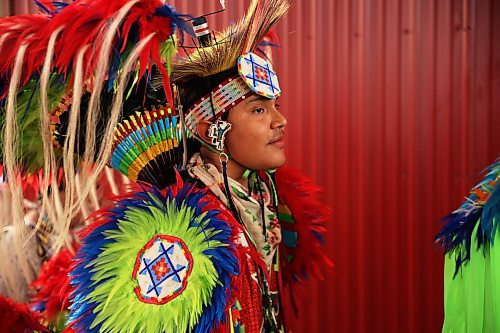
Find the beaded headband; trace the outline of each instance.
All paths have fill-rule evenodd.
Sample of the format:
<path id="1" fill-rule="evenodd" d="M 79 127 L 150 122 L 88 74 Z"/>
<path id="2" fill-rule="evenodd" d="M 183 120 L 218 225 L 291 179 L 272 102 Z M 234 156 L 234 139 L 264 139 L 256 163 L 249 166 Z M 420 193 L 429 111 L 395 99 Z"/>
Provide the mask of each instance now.
<path id="1" fill-rule="evenodd" d="M 210 93 L 202 98 L 190 108 L 185 120 L 186 125 L 190 132 L 194 134 L 198 123 L 203 120 L 212 121 L 219 118 L 226 112 L 254 93 L 272 99 L 281 96 L 281 91 L 276 73 L 269 62 L 254 53 L 248 53 L 239 57 L 238 62 L 238 70 L 239 76 L 230 78 L 220 84 Z"/>
<path id="2" fill-rule="evenodd" d="M 187 126 L 191 133 L 196 133 L 196 128 L 198 123 L 203 120 L 212 121 L 220 117 L 224 113 L 238 104 L 252 93 L 251 89 L 245 83 L 240 76 L 236 77 L 230 78 L 218 85 L 216 89 L 209 94 L 200 99 L 200 101 L 194 104 L 192 108 L 189 110 L 185 120 Z"/>

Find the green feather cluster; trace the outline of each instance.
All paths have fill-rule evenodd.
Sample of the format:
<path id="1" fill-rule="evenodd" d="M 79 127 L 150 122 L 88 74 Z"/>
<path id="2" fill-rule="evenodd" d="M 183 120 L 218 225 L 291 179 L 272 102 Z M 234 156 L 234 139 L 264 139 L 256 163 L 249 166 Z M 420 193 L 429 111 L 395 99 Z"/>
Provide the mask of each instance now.
<path id="1" fill-rule="evenodd" d="M 460 249 L 456 249 L 445 256 L 444 283 L 444 305 L 445 315 L 442 332 L 447 333 L 488 332 L 500 332 L 500 245 L 480 247 L 471 246 L 470 260 L 467 264 L 462 266 L 458 274 L 455 274 L 456 266 L 456 254 Z M 479 236 L 480 220 L 475 227 L 472 236 L 472 240 Z M 495 238 L 496 244 L 500 244 L 500 233 L 496 233 Z"/>
<path id="2" fill-rule="evenodd" d="M 33 79 L 18 92 L 16 106 L 19 134 L 17 144 L 17 149 L 21 165 L 25 171 L 32 173 L 43 167 L 44 161 L 42 139 L 40 133 L 40 113 L 41 105 L 39 83 L 38 79 Z M 51 79 L 49 83 L 48 93 L 49 109 L 53 111 L 63 97 L 65 89 L 65 84 L 58 82 L 55 75 Z M 4 129 L 6 110 L 4 106 L 0 110 L 0 128 Z M 0 137 L 2 141 L 0 145 L 0 160 L 3 160 L 3 144 L 5 131 L 1 130 Z"/>
<path id="3" fill-rule="evenodd" d="M 219 231 L 212 229 L 205 229 L 207 222 L 204 214 L 195 217 L 195 209 L 182 205 L 178 209 L 175 199 L 161 204 L 158 198 L 151 196 L 151 200 L 155 201 L 148 210 L 132 207 L 125 211 L 124 217 L 120 219 L 118 229 L 104 231 L 105 238 L 112 241 L 104 246 L 100 255 L 88 265 L 93 275 L 92 280 L 96 282 L 108 279 L 105 283 L 100 283 L 87 297 L 86 301 L 97 303 L 95 310 L 96 316 L 91 329 L 102 323 L 101 332 L 184 332 L 191 331 L 201 316 L 203 308 L 211 300 L 213 288 L 218 284 L 218 275 L 209 257 L 203 254 L 206 249 L 224 245 L 218 241 L 206 240 Z M 179 295 L 164 305 L 149 304 L 139 301 L 133 289 L 138 283 L 131 277 L 137 255 L 148 241 L 157 235 L 172 235 L 184 241 L 193 258 L 193 267 L 187 281 L 187 288 Z"/>

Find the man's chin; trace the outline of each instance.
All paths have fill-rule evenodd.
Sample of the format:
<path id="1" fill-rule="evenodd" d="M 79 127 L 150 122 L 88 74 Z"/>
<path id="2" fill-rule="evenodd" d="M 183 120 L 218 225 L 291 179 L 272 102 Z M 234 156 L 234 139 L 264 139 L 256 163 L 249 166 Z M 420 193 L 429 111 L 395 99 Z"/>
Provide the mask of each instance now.
<path id="1" fill-rule="evenodd" d="M 268 169 L 276 169 L 284 165 L 285 165 L 286 161 L 286 159 L 284 155 L 280 160 L 275 162 L 271 168 Z"/>
<path id="2" fill-rule="evenodd" d="M 265 156 L 268 158 L 264 159 L 260 159 L 260 160 L 256 157 L 252 162 L 254 163 L 246 163 L 248 164 L 240 163 L 240 164 L 244 166 L 248 169 L 258 171 L 262 171 L 273 170 L 278 168 L 284 165 L 286 161 L 285 155 L 283 154 L 278 155 L 280 156 L 273 155 L 271 159 L 269 155 Z"/>

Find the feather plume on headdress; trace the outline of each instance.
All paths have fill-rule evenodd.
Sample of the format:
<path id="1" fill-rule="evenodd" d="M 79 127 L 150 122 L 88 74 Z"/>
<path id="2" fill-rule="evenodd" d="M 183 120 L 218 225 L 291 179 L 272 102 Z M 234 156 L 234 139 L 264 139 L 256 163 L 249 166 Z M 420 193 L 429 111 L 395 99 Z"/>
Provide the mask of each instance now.
<path id="1" fill-rule="evenodd" d="M 23 224 L 22 186 L 16 180 L 18 175 L 26 171 L 34 172 L 43 169 L 44 181 L 41 185 L 42 205 L 41 217 L 47 215 L 54 224 L 56 234 L 61 235 L 55 247 L 59 248 L 80 205 L 90 193 L 109 160 L 112 152 L 114 130 L 120 118 L 126 93 L 132 91 L 136 82 L 149 77 L 153 68 L 160 73 L 166 98 L 175 114 L 169 78 L 170 64 L 175 53 L 175 42 L 173 37 L 176 28 L 184 29 L 185 23 L 175 11 L 162 0 L 78 0 L 66 5 L 53 1 L 44 1 L 39 3 L 46 14 L 14 16 L 0 19 L 0 124 L 5 127 L 0 155 L 9 179 L 9 189 L 12 195 L 12 215 L 14 223 Z M 59 121 L 59 114 L 53 114 L 54 107 L 59 104 L 64 112 L 68 111 L 66 132 L 61 133 L 60 150 L 53 149 L 54 121 Z M 60 166 L 64 167 L 64 184 L 65 193 L 61 196 L 56 176 Z M 105 110 L 101 105 L 104 94 L 112 95 L 109 109 Z M 76 173 L 82 174 L 86 182 L 78 188 Z M 81 155 L 86 164 L 79 164 L 76 155 Z M 135 81 L 130 84 L 128 79 L 135 72 Z"/>
<path id="2" fill-rule="evenodd" d="M 238 58 L 243 54 L 254 51 L 271 28 L 280 18 L 284 16 L 290 6 L 289 0 L 253 0 L 244 18 L 234 25 L 227 28 L 217 35 L 217 41 L 208 47 L 198 48 L 193 52 L 189 54 L 189 58 L 178 62 L 173 65 L 172 74 L 171 78 L 173 82 L 181 84 L 194 78 L 207 77 L 227 70 L 236 66 Z"/>

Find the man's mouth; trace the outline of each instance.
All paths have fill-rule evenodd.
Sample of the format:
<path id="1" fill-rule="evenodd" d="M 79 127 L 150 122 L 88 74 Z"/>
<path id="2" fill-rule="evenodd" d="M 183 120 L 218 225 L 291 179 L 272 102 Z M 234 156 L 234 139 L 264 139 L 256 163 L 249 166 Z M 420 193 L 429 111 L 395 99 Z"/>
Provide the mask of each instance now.
<path id="1" fill-rule="evenodd" d="M 284 135 L 282 134 L 278 136 L 271 139 L 268 144 L 278 146 L 284 146 Z"/>

